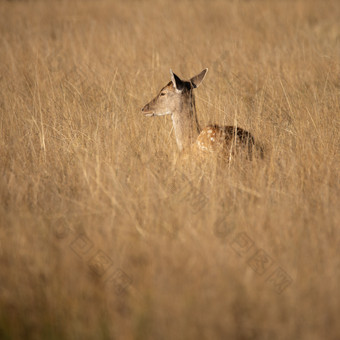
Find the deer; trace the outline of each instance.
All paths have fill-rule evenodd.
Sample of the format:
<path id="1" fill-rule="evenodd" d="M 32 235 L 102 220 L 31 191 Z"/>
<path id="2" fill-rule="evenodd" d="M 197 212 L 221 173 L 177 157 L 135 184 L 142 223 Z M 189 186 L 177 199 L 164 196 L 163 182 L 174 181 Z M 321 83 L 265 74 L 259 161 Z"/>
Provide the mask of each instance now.
<path id="1" fill-rule="evenodd" d="M 193 90 L 199 87 L 208 72 L 207 67 L 204 70 L 189 80 L 181 80 L 170 68 L 171 81 L 161 89 L 157 96 L 148 103 L 142 109 L 142 113 L 147 117 L 171 115 L 176 142 L 180 152 L 187 151 L 194 151 L 200 154 L 213 153 L 218 153 L 227 156 L 234 155 L 239 146 L 247 151 L 250 159 L 255 142 L 251 133 L 237 126 L 221 126 L 214 124 L 209 125 L 202 129 L 199 124 L 196 111 L 195 98 Z"/>

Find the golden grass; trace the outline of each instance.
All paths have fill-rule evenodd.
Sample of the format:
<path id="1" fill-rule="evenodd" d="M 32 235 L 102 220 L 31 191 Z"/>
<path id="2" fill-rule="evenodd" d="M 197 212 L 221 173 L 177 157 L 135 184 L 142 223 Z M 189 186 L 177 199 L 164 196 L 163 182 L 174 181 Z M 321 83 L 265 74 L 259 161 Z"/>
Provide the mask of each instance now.
<path id="1" fill-rule="evenodd" d="M 339 339 L 340 329 L 337 320 L 340 313 L 339 203 L 340 45 L 340 8 L 337 0 L 264 1 L 114 1 L 1 1 L 0 6 L 0 171 L 0 339 Z M 176 162 L 178 154 L 169 117 L 144 118 L 139 110 L 169 79 L 169 67 L 186 79 L 208 66 L 209 72 L 202 86 L 196 91 L 199 121 L 203 126 L 209 123 L 237 124 L 250 131 L 266 150 L 265 160 L 246 161 L 235 158 L 224 169 L 213 163 L 198 164 L 189 161 L 180 167 Z"/>

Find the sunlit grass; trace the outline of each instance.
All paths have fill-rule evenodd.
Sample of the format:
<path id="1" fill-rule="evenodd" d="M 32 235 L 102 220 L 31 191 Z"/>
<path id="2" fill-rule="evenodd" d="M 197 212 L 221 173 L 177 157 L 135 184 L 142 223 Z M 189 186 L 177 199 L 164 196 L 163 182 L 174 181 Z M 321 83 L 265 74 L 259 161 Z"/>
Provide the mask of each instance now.
<path id="1" fill-rule="evenodd" d="M 340 9 L 337 1 L 162 1 L 3 1 L 0 6 L 0 339 L 337 339 L 340 331 L 336 321 L 340 311 L 339 287 L 339 217 Z M 184 79 L 196 74 L 206 67 L 210 72 L 196 93 L 198 118 L 202 126 L 213 123 L 239 126 L 251 132 L 265 150 L 265 157 L 251 161 L 236 157 L 223 166 L 213 159 L 198 163 L 192 159 L 180 160 L 170 117 L 146 118 L 139 111 L 170 79 L 170 67 Z"/>

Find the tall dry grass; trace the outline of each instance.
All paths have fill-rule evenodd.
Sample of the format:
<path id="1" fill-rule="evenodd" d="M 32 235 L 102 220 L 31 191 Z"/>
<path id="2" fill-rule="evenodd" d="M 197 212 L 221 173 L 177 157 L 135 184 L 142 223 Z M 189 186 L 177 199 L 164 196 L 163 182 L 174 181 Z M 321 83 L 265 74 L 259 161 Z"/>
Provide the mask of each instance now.
<path id="1" fill-rule="evenodd" d="M 261 1 L 114 1 L 1 1 L 0 6 L 0 175 L 0 339 L 339 339 L 340 329 L 337 320 L 340 313 L 339 205 L 340 43 L 340 9 L 338 1 Z M 236 124 L 250 131 L 266 150 L 265 158 L 246 161 L 236 158 L 223 168 L 213 161 L 200 164 L 190 161 L 180 167 L 170 117 L 147 119 L 141 116 L 140 109 L 169 79 L 169 67 L 186 79 L 209 66 L 209 73 L 196 95 L 200 123 Z"/>

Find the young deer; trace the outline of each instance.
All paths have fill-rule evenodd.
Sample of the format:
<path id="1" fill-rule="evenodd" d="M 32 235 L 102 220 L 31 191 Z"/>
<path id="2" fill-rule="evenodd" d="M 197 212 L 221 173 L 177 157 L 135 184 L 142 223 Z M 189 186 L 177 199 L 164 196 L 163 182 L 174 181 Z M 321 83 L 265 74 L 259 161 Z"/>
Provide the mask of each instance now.
<path id="1" fill-rule="evenodd" d="M 239 146 L 246 147 L 251 158 L 252 149 L 254 145 L 254 139 L 250 133 L 238 127 L 230 126 L 209 125 L 203 129 L 200 128 L 197 118 L 193 89 L 197 88 L 203 80 L 208 70 L 204 69 L 201 73 L 187 81 L 182 80 L 170 70 L 171 80 L 160 92 L 156 97 L 142 108 L 142 113 L 147 117 L 167 115 L 171 114 L 177 144 L 180 151 L 184 150 L 193 149 L 200 153 L 221 151 L 227 155 L 235 152 L 235 146 Z"/>

